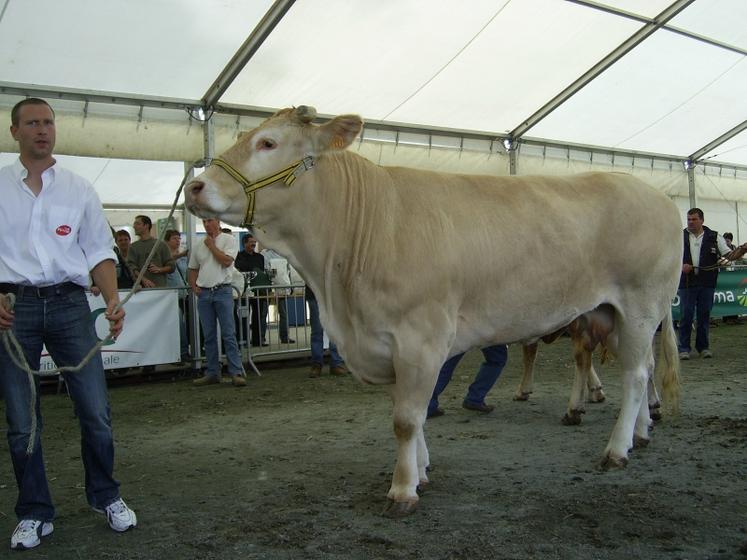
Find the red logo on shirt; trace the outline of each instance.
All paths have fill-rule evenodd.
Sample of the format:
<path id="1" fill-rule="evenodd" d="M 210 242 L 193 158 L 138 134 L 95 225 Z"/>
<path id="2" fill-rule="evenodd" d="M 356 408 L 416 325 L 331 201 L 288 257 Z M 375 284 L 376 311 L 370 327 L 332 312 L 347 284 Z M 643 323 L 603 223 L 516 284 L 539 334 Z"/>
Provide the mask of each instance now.
<path id="1" fill-rule="evenodd" d="M 71 227 L 67 225 L 61 225 L 56 228 L 56 233 L 61 236 L 65 236 L 71 233 Z"/>

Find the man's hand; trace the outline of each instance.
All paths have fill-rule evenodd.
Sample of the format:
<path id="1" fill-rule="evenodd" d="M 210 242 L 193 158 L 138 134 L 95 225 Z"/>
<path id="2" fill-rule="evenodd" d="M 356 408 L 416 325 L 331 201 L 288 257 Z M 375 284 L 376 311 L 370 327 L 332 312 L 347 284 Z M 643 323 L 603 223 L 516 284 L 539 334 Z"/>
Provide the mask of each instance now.
<path id="1" fill-rule="evenodd" d="M 145 277 L 143 277 L 141 283 L 142 287 L 147 288 L 152 288 L 156 287 L 155 283 L 149 279 Z"/>
<path id="2" fill-rule="evenodd" d="M 101 292 L 100 288 L 98 286 L 92 285 L 90 288 L 90 290 L 91 294 L 95 296 L 99 296 Z"/>
<path id="3" fill-rule="evenodd" d="M 204 242 L 207 248 L 212 250 L 216 246 L 215 244 L 215 240 L 214 238 L 210 236 L 206 236 Z"/>
<path id="4" fill-rule="evenodd" d="M 6 295 L 7 294 L 0 294 L 0 331 L 11 329 L 14 318 L 14 314 L 13 311 L 10 311 L 9 306 L 10 304 Z"/>
<path id="5" fill-rule="evenodd" d="M 148 271 L 153 274 L 162 274 L 163 272 L 162 268 L 155 265 L 156 264 L 151 263 L 148 267 Z"/>
<path id="6" fill-rule="evenodd" d="M 692 265 L 685 263 L 682 267 L 682 272 L 686 274 L 688 274 L 694 270 L 694 268 Z"/>
<path id="7" fill-rule="evenodd" d="M 199 296 L 201 292 L 201 288 L 197 285 L 195 284 L 191 286 L 191 288 L 192 292 L 197 296 Z"/>
<path id="8" fill-rule="evenodd" d="M 110 323 L 110 336 L 114 341 L 120 335 L 123 327 L 125 312 L 123 308 L 121 308 L 115 311 L 115 307 L 119 304 L 118 300 L 113 300 L 108 302 L 105 316 Z"/>

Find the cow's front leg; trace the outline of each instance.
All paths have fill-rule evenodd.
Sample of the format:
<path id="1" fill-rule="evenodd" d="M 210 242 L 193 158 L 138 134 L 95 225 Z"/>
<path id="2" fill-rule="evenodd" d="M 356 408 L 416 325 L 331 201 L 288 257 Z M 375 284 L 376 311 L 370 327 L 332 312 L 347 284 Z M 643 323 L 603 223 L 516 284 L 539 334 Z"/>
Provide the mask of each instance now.
<path id="1" fill-rule="evenodd" d="M 592 366 L 592 360 L 591 353 L 583 347 L 583 344 L 574 340 L 574 356 L 576 365 L 575 374 L 567 411 L 560 422 L 565 425 L 577 425 L 581 423 L 581 417 L 585 413 L 584 402 L 584 397 L 590 370 Z"/>
<path id="2" fill-rule="evenodd" d="M 588 394 L 588 402 L 595 403 L 605 402 L 606 396 L 603 390 L 602 384 L 596 372 L 592 362 L 590 366 L 589 376 L 587 380 Z"/>
<path id="3" fill-rule="evenodd" d="M 393 421 L 394 433 L 397 440 L 397 457 L 391 486 L 387 495 L 389 502 L 383 514 L 389 517 L 401 517 L 412 513 L 416 508 L 419 500 L 418 487 L 424 487 L 428 481 L 426 470 L 429 458 L 423 430 L 428 402 L 432 394 L 437 373 L 440 363 L 436 359 L 428 366 L 423 367 L 411 360 L 404 361 L 395 359 L 396 382 L 391 391 L 393 403 Z"/>
<path id="4" fill-rule="evenodd" d="M 529 395 L 533 392 L 533 370 L 538 348 L 538 343 L 522 344 L 523 362 L 523 375 L 519 386 L 512 400 L 521 401 L 525 401 L 529 399 Z"/>

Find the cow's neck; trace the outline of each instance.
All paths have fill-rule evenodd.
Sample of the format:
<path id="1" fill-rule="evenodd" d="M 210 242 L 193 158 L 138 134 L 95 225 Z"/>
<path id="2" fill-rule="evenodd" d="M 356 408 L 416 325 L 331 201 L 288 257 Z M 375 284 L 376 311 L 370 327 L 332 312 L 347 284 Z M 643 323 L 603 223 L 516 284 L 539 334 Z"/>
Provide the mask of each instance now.
<path id="1" fill-rule="evenodd" d="M 367 160 L 350 152 L 318 157 L 316 168 L 299 179 L 288 192 L 295 191 L 265 212 L 267 226 L 257 232 L 259 240 L 262 244 L 286 256 L 293 267 L 297 269 L 314 292 L 322 308 L 332 311 L 333 294 L 343 292 L 348 295 L 357 275 L 365 265 L 370 245 L 377 242 L 377 225 L 384 222 L 377 220 L 377 215 L 385 211 L 385 198 L 371 190 L 379 187 L 371 180 L 381 169 Z M 363 185 L 362 177 L 370 178 Z"/>

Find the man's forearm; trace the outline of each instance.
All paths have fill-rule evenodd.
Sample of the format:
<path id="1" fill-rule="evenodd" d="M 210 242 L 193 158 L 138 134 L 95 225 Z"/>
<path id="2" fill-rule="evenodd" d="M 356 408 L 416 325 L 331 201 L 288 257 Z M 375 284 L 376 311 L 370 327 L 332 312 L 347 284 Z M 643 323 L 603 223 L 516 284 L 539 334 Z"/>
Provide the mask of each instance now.
<path id="1" fill-rule="evenodd" d="M 113 260 L 107 259 L 99 263 L 91 270 L 91 274 L 94 283 L 101 291 L 102 295 L 107 303 L 111 301 L 119 301 L 117 287 L 116 268 Z"/>

